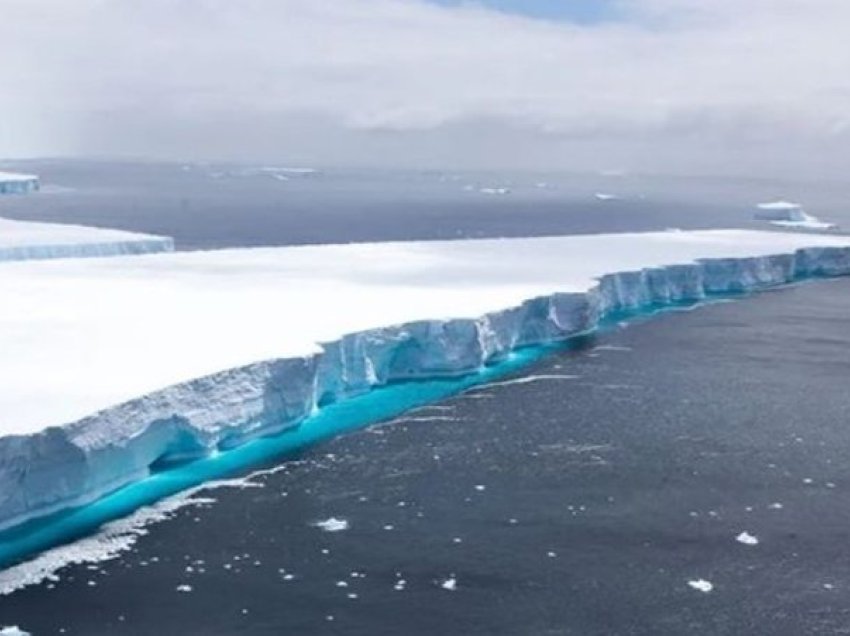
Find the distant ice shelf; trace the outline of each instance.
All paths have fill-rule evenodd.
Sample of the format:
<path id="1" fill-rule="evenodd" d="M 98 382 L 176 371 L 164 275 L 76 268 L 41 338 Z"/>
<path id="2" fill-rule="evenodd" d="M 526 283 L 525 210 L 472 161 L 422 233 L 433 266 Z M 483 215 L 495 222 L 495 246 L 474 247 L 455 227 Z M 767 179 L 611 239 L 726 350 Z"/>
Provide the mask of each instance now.
<path id="1" fill-rule="evenodd" d="M 468 374 L 505 357 L 516 348 L 560 340 L 593 329 L 601 318 L 614 312 L 760 289 L 808 277 L 850 274 L 850 236 L 718 230 L 494 240 L 370 244 L 234 250 L 0 264 L 0 352 L 0 528 L 85 502 L 145 476 L 163 462 L 200 456 L 298 425 L 324 404 L 345 399 L 393 381 Z"/>
<path id="2" fill-rule="evenodd" d="M 4 172 L 0 171 L 0 194 L 24 194 L 36 191 L 40 189 L 40 182 L 39 177 L 35 175 Z"/>
<path id="3" fill-rule="evenodd" d="M 18 221 L 0 218 L 0 267 L 3 261 L 36 260 L 77 257 L 113 256 L 173 251 L 174 245 L 172 238 L 115 230 L 69 225 Z"/>

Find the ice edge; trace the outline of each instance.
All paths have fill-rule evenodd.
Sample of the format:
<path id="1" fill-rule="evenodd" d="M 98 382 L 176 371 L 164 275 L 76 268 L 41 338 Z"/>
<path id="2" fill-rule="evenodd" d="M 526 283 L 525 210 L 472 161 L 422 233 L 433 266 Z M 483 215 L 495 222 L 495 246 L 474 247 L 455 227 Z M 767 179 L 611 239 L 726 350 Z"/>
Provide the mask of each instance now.
<path id="1" fill-rule="evenodd" d="M 263 361 L 178 384 L 107 409 L 73 423 L 34 434 L 0 437 L 0 531 L 73 506 L 83 505 L 150 474 L 162 462 L 197 457 L 297 426 L 324 404 L 349 398 L 394 381 L 470 374 L 521 347 L 551 343 L 593 330 L 603 318 L 619 312 L 700 300 L 713 295 L 749 292 L 805 279 L 850 275 L 850 247 L 803 248 L 791 253 L 756 257 L 704 259 L 690 263 L 603 275 L 594 287 L 583 293 L 555 293 L 476 318 L 419 321 L 345 335 L 339 340 L 323 344 L 323 352 L 311 356 Z M 118 441 L 107 434 L 114 422 L 135 423 L 133 433 Z"/>
<path id="2" fill-rule="evenodd" d="M 83 243 L 66 243 L 10 246 L 0 246 L 0 262 L 71 258 L 108 257 L 126 255 L 138 255 L 174 251 L 174 240 L 169 237 L 160 237 L 152 236 L 148 238 L 129 238 L 125 240 L 107 240 L 99 242 Z"/>

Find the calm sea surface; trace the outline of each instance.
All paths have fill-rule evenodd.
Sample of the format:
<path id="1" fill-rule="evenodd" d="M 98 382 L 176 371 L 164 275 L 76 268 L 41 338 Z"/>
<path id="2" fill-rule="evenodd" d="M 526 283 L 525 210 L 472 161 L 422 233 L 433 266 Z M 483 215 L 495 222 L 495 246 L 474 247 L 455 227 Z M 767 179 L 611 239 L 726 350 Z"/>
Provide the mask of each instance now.
<path id="1" fill-rule="evenodd" d="M 529 634 L 839 634 L 850 629 L 850 280 L 810 283 L 639 321 L 572 344 L 515 374 L 396 418 L 271 461 L 242 488 L 217 487 L 198 494 L 201 504 L 181 508 L 169 520 L 150 525 L 132 549 L 104 563 L 63 567 L 57 579 L 0 598 L 0 626 L 17 624 L 34 634 Z M 45 174 L 45 193 L 0 200 L 0 215 L 99 225 L 173 234 L 183 249 L 333 241 L 521 235 L 679 227 L 756 226 L 750 219 L 753 202 L 781 197 L 821 200 L 815 215 L 842 222 L 841 188 L 768 184 L 601 177 L 470 175 L 430 173 L 279 173 L 286 181 L 243 167 L 53 163 L 18 167 Z M 597 202 L 594 192 L 618 194 L 623 200 Z M 504 188 L 510 194 L 482 194 L 481 188 Z"/>

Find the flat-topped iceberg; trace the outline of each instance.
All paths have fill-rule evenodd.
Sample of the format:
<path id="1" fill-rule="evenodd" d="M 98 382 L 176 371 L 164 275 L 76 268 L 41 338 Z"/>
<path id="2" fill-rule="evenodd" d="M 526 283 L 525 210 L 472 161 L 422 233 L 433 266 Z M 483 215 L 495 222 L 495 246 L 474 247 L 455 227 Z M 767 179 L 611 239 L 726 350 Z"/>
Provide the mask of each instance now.
<path id="1" fill-rule="evenodd" d="M 0 194 L 24 194 L 40 190 L 40 181 L 39 177 L 35 175 L 5 172 L 0 171 Z"/>
<path id="2" fill-rule="evenodd" d="M 171 238 L 116 230 L 71 225 L 17 221 L 0 218 L 0 261 L 36 260 L 60 258 L 108 256 L 151 253 L 171 251 L 175 248 Z"/>
<path id="3" fill-rule="evenodd" d="M 800 229 L 812 229 L 819 230 L 835 228 L 835 224 L 822 221 L 816 217 L 806 213 L 800 204 L 781 200 L 779 201 L 757 204 L 756 220 L 765 220 L 777 226 Z"/>
<path id="4" fill-rule="evenodd" d="M 594 328 L 602 317 L 615 312 L 758 289 L 808 277 L 850 274 L 850 237 L 728 230 L 517 239 L 293 247 L 3 264 L 0 285 L 5 310 L 0 313 L 0 432 L 0 527 L 94 499 L 147 474 L 162 462 L 202 455 L 297 425 L 323 405 L 398 380 L 472 373 L 519 347 L 563 339 Z"/>

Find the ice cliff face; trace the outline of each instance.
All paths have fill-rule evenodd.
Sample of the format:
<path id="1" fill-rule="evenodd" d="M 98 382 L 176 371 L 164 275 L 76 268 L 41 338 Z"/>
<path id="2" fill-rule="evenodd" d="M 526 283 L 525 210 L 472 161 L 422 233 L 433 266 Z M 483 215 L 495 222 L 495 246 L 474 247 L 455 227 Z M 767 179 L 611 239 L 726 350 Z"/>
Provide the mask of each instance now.
<path id="1" fill-rule="evenodd" d="M 707 259 L 693 263 L 604 275 L 589 292 L 556 294 L 527 300 L 523 304 L 472 319 L 418 321 L 392 327 L 354 333 L 324 345 L 322 353 L 302 358 L 268 360 L 179 384 L 103 411 L 69 425 L 31 435 L 0 437 L 0 527 L 9 527 L 66 507 L 89 502 L 121 486 L 146 476 L 160 462 L 202 455 L 298 425 L 321 405 L 351 397 L 392 381 L 473 373 L 485 364 L 499 360 L 518 347 L 561 340 L 594 329 L 604 316 L 685 301 L 698 301 L 711 295 L 752 291 L 807 278 L 850 274 L 850 247 L 821 247 L 764 257 Z"/>
<path id="2" fill-rule="evenodd" d="M 143 254 L 173 251 L 174 243 L 172 238 L 116 230 L 70 225 L 22 221 L 0 218 L 0 262 L 65 258 L 96 257 Z"/>
<path id="3" fill-rule="evenodd" d="M 0 172 L 0 194 L 24 194 L 40 190 L 40 181 L 38 176 L 14 173 Z"/>
<path id="4" fill-rule="evenodd" d="M 7 246 L 0 245 L 0 262 L 68 258 L 106 257 L 110 256 L 133 255 L 174 251 L 174 240 L 167 237 L 151 237 L 149 238 L 131 238 L 127 240 L 108 240 L 101 242 L 42 244 Z"/>

